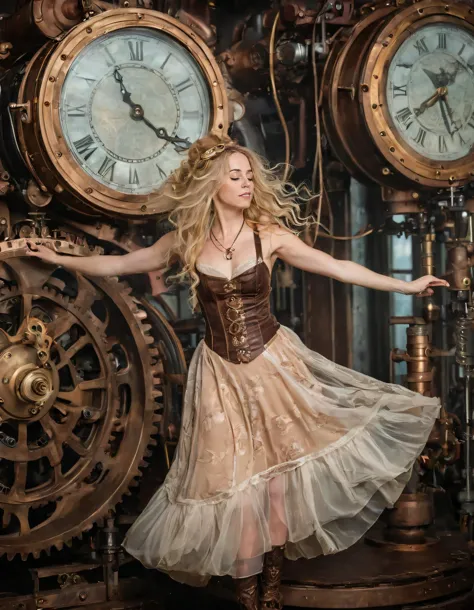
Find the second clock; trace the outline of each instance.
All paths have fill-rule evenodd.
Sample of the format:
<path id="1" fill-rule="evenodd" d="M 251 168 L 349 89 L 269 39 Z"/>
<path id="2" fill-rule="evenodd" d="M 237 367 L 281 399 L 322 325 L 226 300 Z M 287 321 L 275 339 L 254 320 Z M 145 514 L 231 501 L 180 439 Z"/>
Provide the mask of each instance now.
<path id="1" fill-rule="evenodd" d="M 336 152 L 356 177 L 399 189 L 426 187 L 443 188 L 462 185 L 471 180 L 474 173 L 474 103 L 474 15 L 471 8 L 465 4 L 425 0 L 401 9 L 391 5 L 380 6 L 354 27 L 350 34 L 336 39 L 324 73 L 324 119 L 327 134 Z"/>

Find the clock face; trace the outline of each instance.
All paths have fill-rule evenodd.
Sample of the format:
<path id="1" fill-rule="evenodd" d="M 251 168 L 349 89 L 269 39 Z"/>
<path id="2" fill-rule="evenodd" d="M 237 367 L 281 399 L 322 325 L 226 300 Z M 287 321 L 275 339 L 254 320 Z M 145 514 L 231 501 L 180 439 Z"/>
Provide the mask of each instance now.
<path id="1" fill-rule="evenodd" d="M 395 128 L 406 143 L 422 156 L 434 161 L 455 161 L 470 154 L 474 144 L 474 37 L 463 28 L 448 24 L 434 24 L 423 27 L 404 41 L 395 54 L 389 66 L 386 91 L 388 110 Z"/>
<path id="2" fill-rule="evenodd" d="M 82 50 L 73 62 L 62 87 L 60 99 L 60 120 L 64 138 L 75 159 L 94 180 L 121 193 L 142 195 L 153 192 L 180 163 L 190 144 L 208 131 L 211 117 L 211 102 L 207 82 L 199 66 L 187 49 L 165 33 L 143 27 L 139 28 L 125 28 L 100 37 Z"/>

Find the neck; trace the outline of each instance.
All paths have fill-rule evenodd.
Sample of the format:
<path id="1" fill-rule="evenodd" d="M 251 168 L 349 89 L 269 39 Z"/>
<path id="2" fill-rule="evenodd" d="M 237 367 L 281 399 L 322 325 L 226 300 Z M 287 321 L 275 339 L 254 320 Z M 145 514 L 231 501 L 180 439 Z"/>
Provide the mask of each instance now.
<path id="1" fill-rule="evenodd" d="M 228 209 L 216 209 L 216 215 L 212 226 L 212 230 L 215 236 L 224 241 L 233 239 L 241 228 L 244 220 L 244 215 L 242 210 Z"/>

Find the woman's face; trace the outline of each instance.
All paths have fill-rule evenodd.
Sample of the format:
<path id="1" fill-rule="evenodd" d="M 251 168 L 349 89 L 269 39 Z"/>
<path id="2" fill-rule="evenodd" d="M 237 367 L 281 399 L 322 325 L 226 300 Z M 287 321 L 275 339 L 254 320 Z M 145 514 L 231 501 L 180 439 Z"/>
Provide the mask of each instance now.
<path id="1" fill-rule="evenodd" d="M 253 177 L 251 167 L 247 156 L 239 152 L 235 152 L 230 155 L 224 179 L 215 197 L 216 203 L 218 204 L 240 208 L 249 208 L 254 192 Z"/>

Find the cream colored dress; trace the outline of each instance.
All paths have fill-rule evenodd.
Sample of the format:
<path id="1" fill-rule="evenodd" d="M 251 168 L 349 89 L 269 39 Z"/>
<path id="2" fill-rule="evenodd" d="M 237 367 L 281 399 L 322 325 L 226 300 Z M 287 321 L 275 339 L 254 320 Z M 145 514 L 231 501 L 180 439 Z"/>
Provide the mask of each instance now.
<path id="1" fill-rule="evenodd" d="M 281 327 L 267 349 L 248 364 L 235 364 L 224 359 L 202 342 L 197 346 L 190 365 L 184 402 L 181 433 L 175 458 L 165 482 L 130 529 L 124 542 L 125 549 L 148 567 L 166 571 L 175 579 L 193 585 L 205 585 L 211 575 L 249 576 L 261 571 L 262 557 L 275 544 L 286 543 L 286 557 L 292 559 L 335 553 L 347 548 L 363 536 L 386 508 L 394 504 L 410 477 L 414 461 L 423 449 L 440 408 L 439 399 L 425 397 L 402 386 L 382 382 L 334 363 L 306 347 L 291 329 Z M 235 269 L 233 277 L 255 264 L 254 259 Z M 199 271 L 223 276 L 218 270 L 202 266 Z"/>

